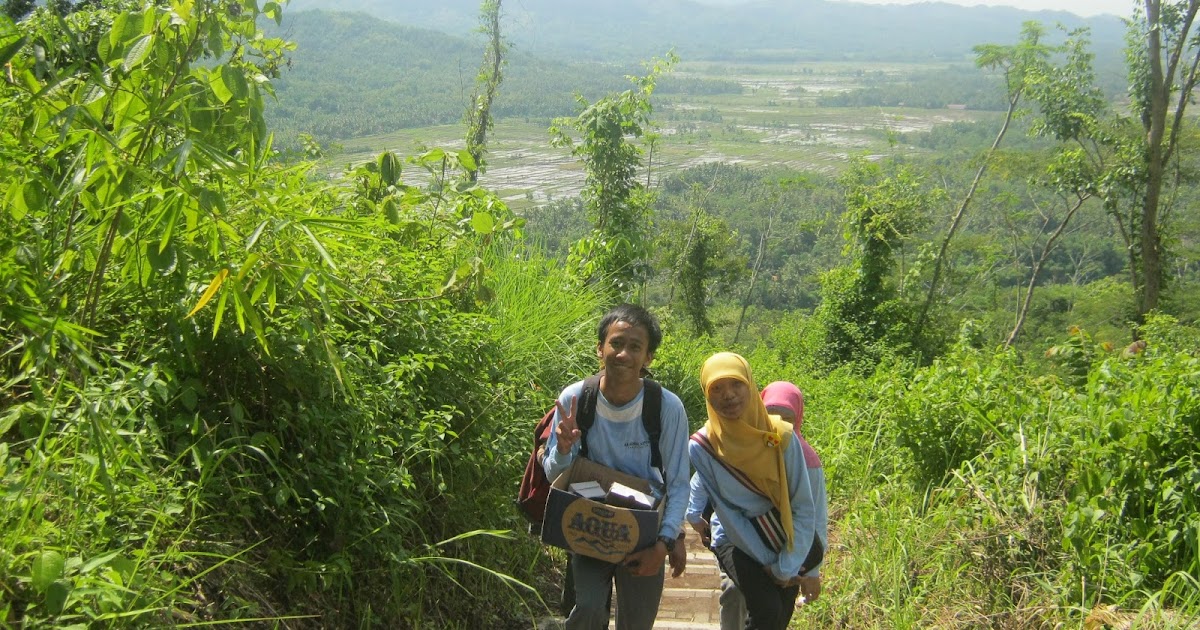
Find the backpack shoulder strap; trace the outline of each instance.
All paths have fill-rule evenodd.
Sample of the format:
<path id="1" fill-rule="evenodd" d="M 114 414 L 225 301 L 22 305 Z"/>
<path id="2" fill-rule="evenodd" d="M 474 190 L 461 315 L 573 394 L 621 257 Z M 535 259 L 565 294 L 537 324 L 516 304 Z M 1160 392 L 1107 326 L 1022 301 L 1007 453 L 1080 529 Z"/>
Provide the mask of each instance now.
<path id="1" fill-rule="evenodd" d="M 661 451 L 659 443 L 662 431 L 662 420 L 661 416 L 663 395 L 661 385 L 649 379 L 644 379 L 644 393 L 642 413 L 642 419 L 643 425 L 649 437 L 651 453 L 651 466 L 663 472 L 663 465 Z"/>
<path id="2" fill-rule="evenodd" d="M 705 449 L 711 458 L 723 467 L 726 471 L 746 488 L 752 492 L 761 496 L 766 496 L 743 472 L 731 466 L 725 462 L 719 457 L 704 431 L 701 429 L 694 433 L 690 438 L 691 441 L 696 443 Z"/>
<path id="3" fill-rule="evenodd" d="M 580 449 L 579 456 L 587 458 L 588 454 L 587 434 L 589 429 L 594 425 L 596 408 L 599 395 L 601 373 L 597 373 L 585 379 L 576 412 L 576 423 L 580 431 Z"/>

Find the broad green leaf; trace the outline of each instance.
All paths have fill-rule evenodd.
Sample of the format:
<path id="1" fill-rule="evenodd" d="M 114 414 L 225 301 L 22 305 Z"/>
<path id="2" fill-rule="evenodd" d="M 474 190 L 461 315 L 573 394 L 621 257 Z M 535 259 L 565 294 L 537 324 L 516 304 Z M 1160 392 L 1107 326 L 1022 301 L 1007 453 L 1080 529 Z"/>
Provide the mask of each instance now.
<path id="1" fill-rule="evenodd" d="M 230 90 L 232 96 L 240 100 L 245 99 L 248 94 L 248 85 L 244 74 L 236 68 L 228 65 L 221 66 L 221 76 L 223 84 Z"/>
<path id="2" fill-rule="evenodd" d="M 275 21 L 277 25 L 281 23 L 282 13 L 280 6 L 277 2 L 266 2 L 263 6 L 262 12 L 266 16 Z"/>
<path id="3" fill-rule="evenodd" d="M 401 174 L 400 162 L 394 153 L 388 151 L 380 154 L 378 160 L 378 165 L 381 178 L 384 184 L 391 186 L 397 183 Z"/>
<path id="4" fill-rule="evenodd" d="M 112 57 L 116 50 L 120 50 L 122 46 L 125 27 L 129 20 L 131 14 L 127 12 L 118 12 L 113 19 L 110 31 L 107 38 L 104 38 L 99 48 L 99 52 L 106 63 L 110 63 L 114 61 Z"/>
<path id="5" fill-rule="evenodd" d="M 225 268 L 218 272 L 204 292 L 196 305 L 185 317 L 189 318 L 206 305 L 218 291 L 229 274 L 229 269 Z"/>
<path id="6" fill-rule="evenodd" d="M 130 48 L 122 63 L 123 70 L 127 72 L 141 65 L 149 53 L 153 46 L 154 39 L 153 35 L 145 35 L 137 40 Z"/>
<path id="7" fill-rule="evenodd" d="M 474 158 L 468 150 L 464 149 L 457 152 L 458 159 L 461 165 L 470 170 L 473 170 L 477 169 L 477 164 Z"/>
<path id="8" fill-rule="evenodd" d="M 31 583 L 36 591 L 43 592 L 55 581 L 62 577 L 64 568 L 64 558 L 60 552 L 49 550 L 42 553 L 34 559 L 32 568 Z"/>
<path id="9" fill-rule="evenodd" d="M 446 152 L 440 148 L 435 148 L 420 156 L 421 162 L 428 163 L 439 162 L 446 158 Z"/>
<path id="10" fill-rule="evenodd" d="M 389 223 L 396 225 L 400 225 L 399 204 L 395 198 L 389 195 L 383 202 L 384 214 Z"/>
<path id="11" fill-rule="evenodd" d="M 472 216 L 471 225 L 475 232 L 482 235 L 492 234 L 495 229 L 495 222 L 494 218 L 490 213 L 484 212 L 477 212 Z"/>
<path id="12" fill-rule="evenodd" d="M 82 99 L 83 104 L 88 105 L 95 103 L 105 97 L 107 94 L 105 87 L 102 83 L 96 82 L 91 82 L 86 85 L 86 90 Z"/>
<path id="13" fill-rule="evenodd" d="M 209 76 L 209 85 L 215 95 L 222 104 L 227 104 L 233 97 L 233 93 L 225 83 L 222 73 L 211 73 Z"/>
<path id="14" fill-rule="evenodd" d="M 447 291 L 457 286 L 464 278 L 469 277 L 472 271 L 472 265 L 468 262 L 460 265 L 449 277 L 443 287 L 443 291 Z"/>
<path id="15" fill-rule="evenodd" d="M 19 221 L 27 215 L 28 211 L 28 207 L 25 200 L 24 185 L 20 185 L 13 188 L 10 194 L 9 208 L 10 214 L 15 221 Z"/>
<path id="16" fill-rule="evenodd" d="M 34 211 L 43 210 L 46 203 L 46 199 L 45 192 L 42 187 L 35 182 L 27 182 L 23 188 L 23 196 L 25 205 L 28 210 Z"/>
<path id="17" fill-rule="evenodd" d="M 67 599 L 71 591 L 70 585 L 64 580 L 56 580 L 50 584 L 46 590 L 45 597 L 46 610 L 53 615 L 58 615 L 62 613 Z"/>

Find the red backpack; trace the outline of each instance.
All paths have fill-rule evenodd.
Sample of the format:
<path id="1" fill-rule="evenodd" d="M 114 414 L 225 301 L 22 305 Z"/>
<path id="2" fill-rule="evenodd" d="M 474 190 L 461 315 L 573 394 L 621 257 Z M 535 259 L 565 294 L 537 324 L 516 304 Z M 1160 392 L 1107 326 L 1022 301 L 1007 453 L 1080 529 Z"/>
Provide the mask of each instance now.
<path id="1" fill-rule="evenodd" d="M 532 534 L 539 535 L 551 484 L 545 474 L 543 464 L 547 444 L 553 425 L 555 409 L 553 406 L 536 425 L 533 438 L 533 447 L 519 489 L 516 503 L 520 512 L 529 522 L 529 529 Z M 661 411 L 662 387 L 650 379 L 644 379 L 646 396 L 643 401 L 642 421 L 650 439 L 652 466 L 661 470 L 662 466 L 659 439 L 661 432 Z M 581 432 L 579 456 L 586 457 L 588 453 L 586 438 L 588 429 L 594 424 L 596 405 L 599 393 L 600 373 L 585 379 L 577 410 L 577 424 Z"/>

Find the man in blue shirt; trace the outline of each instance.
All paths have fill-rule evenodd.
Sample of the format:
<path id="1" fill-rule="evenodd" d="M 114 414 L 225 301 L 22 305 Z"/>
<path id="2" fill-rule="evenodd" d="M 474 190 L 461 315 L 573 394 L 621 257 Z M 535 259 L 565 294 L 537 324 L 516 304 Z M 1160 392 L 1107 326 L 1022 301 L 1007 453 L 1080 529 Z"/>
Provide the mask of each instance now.
<path id="1" fill-rule="evenodd" d="M 643 308 L 625 303 L 606 313 L 598 327 L 597 354 L 603 365 L 594 423 L 587 433 L 588 457 L 597 463 L 646 480 L 665 493 L 664 514 L 655 544 L 629 554 L 622 563 L 612 563 L 576 554 L 570 556 L 577 602 L 566 620 L 566 630 L 601 630 L 608 626 L 608 593 L 615 582 L 617 603 L 616 630 L 650 630 L 653 626 L 664 586 L 664 561 L 670 553 L 674 576 L 683 572 L 685 553 L 678 541 L 689 496 L 687 447 L 688 425 L 685 411 L 679 397 L 663 388 L 659 445 L 663 467 L 661 472 L 651 465 L 650 437 L 641 418 L 645 388 L 642 379 L 643 370 L 649 365 L 663 337 L 656 318 Z M 566 388 L 559 396 L 544 463 L 547 479 L 553 479 L 566 470 L 579 454 L 581 433 L 576 423 L 577 404 L 583 389 L 582 380 Z"/>

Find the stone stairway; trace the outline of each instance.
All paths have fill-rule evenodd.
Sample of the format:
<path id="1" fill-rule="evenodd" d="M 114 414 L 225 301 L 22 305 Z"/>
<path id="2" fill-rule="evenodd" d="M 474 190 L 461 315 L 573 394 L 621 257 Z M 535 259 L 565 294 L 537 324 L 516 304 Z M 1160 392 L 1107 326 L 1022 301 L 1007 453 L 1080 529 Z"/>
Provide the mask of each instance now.
<path id="1" fill-rule="evenodd" d="M 678 578 L 671 578 L 668 571 L 655 625 L 655 630 L 719 630 L 719 609 L 720 575 L 715 556 L 703 546 L 698 537 L 690 531 L 686 540 L 688 555 L 686 572 Z M 553 619 L 542 619 L 538 626 L 539 630 L 559 630 L 563 627 L 561 618 Z"/>
<path id="2" fill-rule="evenodd" d="M 687 540 L 688 560 L 685 573 L 678 578 L 667 577 L 664 584 L 664 590 L 655 625 L 656 630 L 719 630 L 719 612 L 720 574 L 714 553 L 704 547 L 695 533 L 690 531 Z"/>

